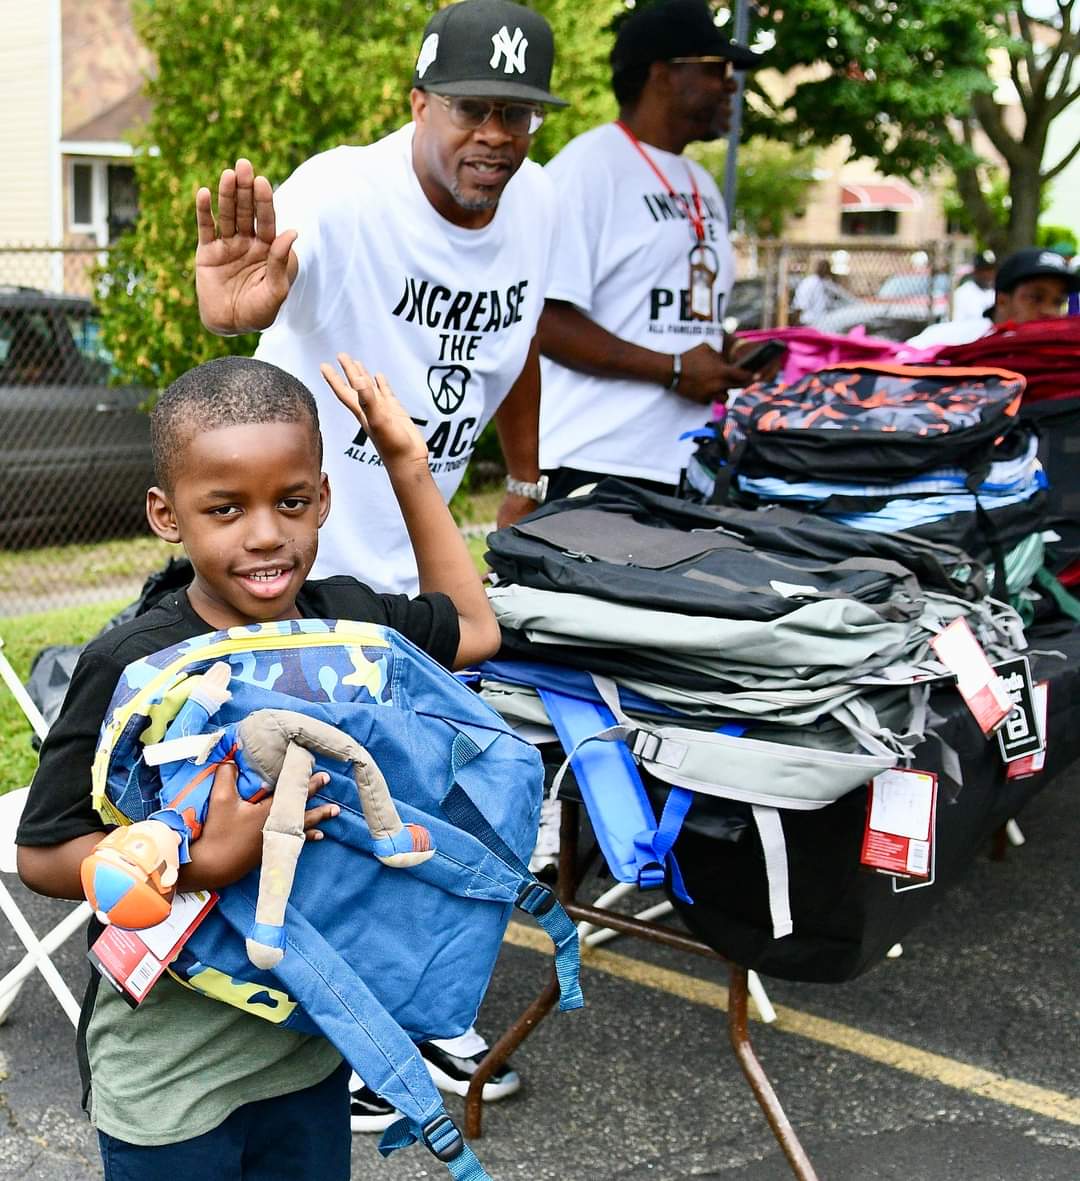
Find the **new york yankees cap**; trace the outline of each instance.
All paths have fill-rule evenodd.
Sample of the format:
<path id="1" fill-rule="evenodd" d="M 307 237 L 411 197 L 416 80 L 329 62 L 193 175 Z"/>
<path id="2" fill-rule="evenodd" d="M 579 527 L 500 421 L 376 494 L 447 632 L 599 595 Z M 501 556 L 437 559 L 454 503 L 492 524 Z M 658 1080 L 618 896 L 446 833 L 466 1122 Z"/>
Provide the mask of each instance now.
<path id="1" fill-rule="evenodd" d="M 566 107 L 567 103 L 549 92 L 554 53 L 553 34 L 544 16 L 509 0 L 461 0 L 433 14 L 426 27 L 413 78 L 412 86 L 445 95 L 517 99 Z"/>
<path id="2" fill-rule="evenodd" d="M 1000 265 L 995 278 L 995 288 L 997 292 L 1010 293 L 1019 283 L 1041 277 L 1051 277 L 1063 280 L 1069 293 L 1080 292 L 1080 275 L 1071 272 L 1065 259 L 1059 254 L 1050 249 L 1028 248 L 1016 252 L 1005 259 Z"/>
<path id="3" fill-rule="evenodd" d="M 617 74 L 627 69 L 676 58 L 717 57 L 730 61 L 735 70 L 754 68 L 762 63 L 762 56 L 724 36 L 714 22 L 713 12 L 706 0 L 668 0 L 636 9 L 619 24 L 610 58 L 613 73 Z"/>

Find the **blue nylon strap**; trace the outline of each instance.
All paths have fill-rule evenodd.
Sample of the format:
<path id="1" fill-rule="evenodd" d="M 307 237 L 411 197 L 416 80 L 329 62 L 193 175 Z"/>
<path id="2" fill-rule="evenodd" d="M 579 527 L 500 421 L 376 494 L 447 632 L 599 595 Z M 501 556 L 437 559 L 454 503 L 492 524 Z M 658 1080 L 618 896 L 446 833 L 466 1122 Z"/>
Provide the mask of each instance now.
<path id="1" fill-rule="evenodd" d="M 560 988 L 560 1012 L 580 1008 L 584 1005 L 580 984 L 580 953 L 576 928 L 550 888 L 540 883 L 492 827 L 461 786 L 456 783 L 442 800 L 443 811 L 452 822 L 476 838 L 520 876 L 522 885 L 516 905 L 533 916 L 555 945 L 555 966 Z"/>
<path id="2" fill-rule="evenodd" d="M 635 841 L 644 856 L 650 856 L 658 868 L 669 865 L 671 873 L 671 887 L 676 896 L 688 904 L 694 903 L 687 891 L 676 859 L 670 855 L 693 800 L 693 793 L 687 789 L 675 787 L 670 792 L 655 831 L 639 834 Z"/>
<path id="3" fill-rule="evenodd" d="M 580 748 L 570 759 L 596 836 L 612 874 L 619 881 L 635 884 L 643 890 L 663 886 L 666 867 L 670 867 L 672 887 L 678 896 L 689 901 L 672 848 L 674 837 L 660 855 L 656 850 L 657 824 L 652 806 L 631 753 L 625 743 L 596 741 Z M 569 752 L 584 739 L 614 724 L 616 719 L 606 705 L 542 687 L 537 690 L 565 750 Z"/>
<path id="4" fill-rule="evenodd" d="M 379 1152 L 386 1157 L 419 1141 L 444 1163 L 456 1181 L 492 1181 L 475 1154 L 464 1140 L 452 1119 L 443 1111 L 421 1128 L 404 1118 L 391 1125 L 385 1132 L 378 1145 Z"/>
<path id="5" fill-rule="evenodd" d="M 556 902 L 548 910 L 530 911 L 540 927 L 549 935 L 555 947 L 555 968 L 560 992 L 559 1011 L 568 1011 L 585 1007 L 580 982 L 580 944 L 576 926 L 561 905 Z"/>

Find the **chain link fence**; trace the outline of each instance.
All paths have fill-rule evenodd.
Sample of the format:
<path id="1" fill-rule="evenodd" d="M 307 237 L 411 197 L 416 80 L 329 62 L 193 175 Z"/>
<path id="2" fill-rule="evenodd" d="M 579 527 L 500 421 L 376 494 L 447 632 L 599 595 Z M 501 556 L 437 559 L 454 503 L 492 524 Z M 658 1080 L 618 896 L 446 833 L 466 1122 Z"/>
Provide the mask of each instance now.
<path id="1" fill-rule="evenodd" d="M 99 319 L 91 301 L 96 268 L 107 257 L 100 249 L 0 247 L 0 618 L 71 606 L 133 598 L 148 573 L 165 563 L 167 547 L 149 534 L 142 506 L 152 473 L 146 388 L 115 383 L 111 362 L 102 342 Z"/>
<path id="2" fill-rule="evenodd" d="M 730 328 L 783 327 L 793 322 L 792 303 L 800 281 L 828 262 L 832 273 L 828 280 L 828 309 L 813 325 L 823 331 L 843 334 L 861 326 L 870 334 L 900 341 L 951 315 L 953 292 L 964 271 L 969 252 L 957 241 L 933 241 L 922 244 L 786 243 L 781 241 L 748 239 L 736 243 L 737 279 L 727 307 Z"/>
<path id="3" fill-rule="evenodd" d="M 146 575 L 161 567 L 174 550 L 151 536 L 143 515 L 144 494 L 152 476 L 145 388 L 116 384 L 92 300 L 96 268 L 107 260 L 107 252 L 95 248 L 0 247 L 0 617 L 134 598 Z M 728 305 L 728 328 L 783 326 L 791 321 L 791 303 L 799 282 L 824 260 L 831 264 L 830 310 L 816 328 L 843 333 L 861 325 L 870 333 L 902 340 L 950 313 L 952 293 L 966 254 L 955 242 L 899 246 L 745 240 L 736 244 L 738 277 Z"/>

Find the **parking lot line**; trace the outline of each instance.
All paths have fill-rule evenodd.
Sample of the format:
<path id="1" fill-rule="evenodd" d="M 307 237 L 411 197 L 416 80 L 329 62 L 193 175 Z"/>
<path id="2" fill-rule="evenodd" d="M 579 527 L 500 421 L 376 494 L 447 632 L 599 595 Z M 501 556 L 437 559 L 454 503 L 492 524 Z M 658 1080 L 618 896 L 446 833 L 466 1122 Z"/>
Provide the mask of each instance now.
<path id="1" fill-rule="evenodd" d="M 1071 1125 L 1080 1125 L 1080 1099 L 987 1070 L 782 1005 L 776 1005 L 777 1022 L 769 1028 L 794 1034 L 928 1080 Z M 610 951 L 583 947 L 582 967 L 724 1012 L 727 1008 L 728 990 L 723 986 Z M 551 943 L 543 932 L 512 921 L 505 938 L 510 945 L 542 953 L 551 953 Z"/>

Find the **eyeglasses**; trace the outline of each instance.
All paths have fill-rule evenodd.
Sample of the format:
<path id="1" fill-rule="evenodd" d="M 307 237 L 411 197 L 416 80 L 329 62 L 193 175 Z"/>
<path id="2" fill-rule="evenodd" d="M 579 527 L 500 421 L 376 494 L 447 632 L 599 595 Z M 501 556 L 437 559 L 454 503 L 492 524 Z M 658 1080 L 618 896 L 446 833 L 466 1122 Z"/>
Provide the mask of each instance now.
<path id="1" fill-rule="evenodd" d="M 483 126 L 497 110 L 505 133 L 511 135 L 533 135 L 543 124 L 545 112 L 535 105 L 522 103 L 499 103 L 487 99 L 467 97 L 451 97 L 434 94 L 446 108 L 452 123 L 461 130 L 474 131 Z"/>

